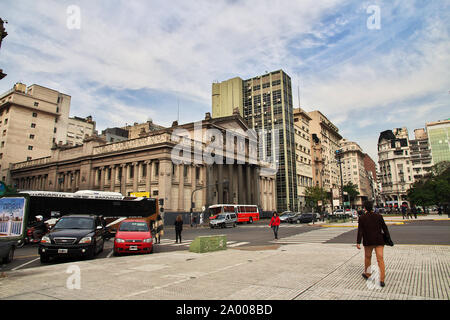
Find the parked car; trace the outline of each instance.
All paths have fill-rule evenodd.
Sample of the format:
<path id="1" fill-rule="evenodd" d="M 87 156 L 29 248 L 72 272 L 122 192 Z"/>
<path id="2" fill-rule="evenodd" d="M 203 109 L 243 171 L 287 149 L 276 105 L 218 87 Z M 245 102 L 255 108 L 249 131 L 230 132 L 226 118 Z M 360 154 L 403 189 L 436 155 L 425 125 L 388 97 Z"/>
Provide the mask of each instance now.
<path id="1" fill-rule="evenodd" d="M 343 209 L 337 209 L 331 213 L 333 214 L 331 215 L 336 215 L 340 214 L 341 215 L 345 213 Z"/>
<path id="2" fill-rule="evenodd" d="M 288 222 L 288 219 L 291 217 L 296 215 L 296 213 L 294 212 L 288 211 L 283 212 L 280 216 L 279 215 L 280 221 L 281 223 Z"/>
<path id="3" fill-rule="evenodd" d="M 17 242 L 18 241 L 0 241 L 0 264 L 6 264 L 12 262 Z"/>
<path id="4" fill-rule="evenodd" d="M 315 217 L 314 221 L 318 221 L 320 217 L 321 216 L 317 213 L 301 213 L 303 214 L 299 215 L 296 221 L 299 221 L 295 223 L 308 223 L 313 222 L 313 218 L 315 215 Z"/>
<path id="5" fill-rule="evenodd" d="M 210 228 L 214 228 L 218 227 L 223 228 L 230 226 L 235 227 L 237 222 L 237 215 L 234 213 L 222 213 L 224 214 L 219 214 L 215 219 L 211 220 L 210 221 Z"/>
<path id="6" fill-rule="evenodd" d="M 300 218 L 301 213 L 299 212 L 298 212 L 293 215 L 292 215 L 286 219 L 286 222 L 291 223 L 299 223 L 298 220 L 299 216 Z"/>
<path id="7" fill-rule="evenodd" d="M 153 237 L 147 222 L 143 219 L 126 219 L 121 222 L 116 233 L 114 243 L 114 252 L 113 250 L 115 256 L 119 255 L 123 253 L 133 253 L 137 252 L 142 253 L 153 253 Z"/>
<path id="8" fill-rule="evenodd" d="M 59 219 L 55 225 L 47 234 L 42 237 L 38 251 L 42 263 L 48 262 L 53 257 L 83 257 L 92 258 L 99 253 L 103 251 L 104 243 L 104 235 L 105 231 L 101 219 L 94 215 L 66 215 Z"/>
<path id="9" fill-rule="evenodd" d="M 353 218 L 354 219 L 358 219 L 359 216 L 357 210 L 353 209 L 346 209 L 346 213 L 348 216 Z"/>

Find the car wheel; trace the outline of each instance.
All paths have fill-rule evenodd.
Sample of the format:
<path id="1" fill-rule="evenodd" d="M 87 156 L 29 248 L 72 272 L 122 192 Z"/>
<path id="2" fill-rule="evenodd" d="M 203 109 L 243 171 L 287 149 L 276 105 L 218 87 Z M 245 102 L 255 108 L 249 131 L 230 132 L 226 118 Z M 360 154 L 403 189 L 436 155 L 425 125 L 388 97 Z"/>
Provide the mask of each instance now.
<path id="1" fill-rule="evenodd" d="M 49 256 L 45 255 L 46 254 L 41 254 L 40 257 L 40 262 L 43 263 L 48 263 L 50 259 Z"/>
<path id="2" fill-rule="evenodd" d="M 100 253 L 104 251 L 104 240 L 102 240 L 102 244 L 99 252 Z"/>
<path id="3" fill-rule="evenodd" d="M 11 262 L 12 262 L 12 261 L 14 257 L 14 253 L 15 249 L 14 246 L 12 246 L 9 251 L 7 256 L 3 258 L 2 262 L 5 264 L 7 264 Z"/>
<path id="4" fill-rule="evenodd" d="M 233 223 L 233 227 L 236 227 L 236 223 Z"/>

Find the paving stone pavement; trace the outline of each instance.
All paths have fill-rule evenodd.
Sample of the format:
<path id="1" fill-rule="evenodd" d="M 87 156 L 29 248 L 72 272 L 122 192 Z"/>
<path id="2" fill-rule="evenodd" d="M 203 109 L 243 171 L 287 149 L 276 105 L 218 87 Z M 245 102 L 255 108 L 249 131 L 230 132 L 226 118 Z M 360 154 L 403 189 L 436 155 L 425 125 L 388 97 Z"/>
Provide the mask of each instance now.
<path id="1" fill-rule="evenodd" d="M 304 243 L 295 245 L 269 246 L 264 250 L 260 247 L 255 250 L 235 248 L 224 251 L 200 254 L 183 251 L 145 255 L 52 264 L 40 267 L 6 272 L 0 276 L 0 299 L 17 300 L 24 299 L 39 300 L 43 299 L 88 300 L 104 299 L 185 300 L 340 300 L 450 300 L 450 246 L 421 246 L 399 245 L 385 248 L 386 278 L 386 287 L 378 288 L 361 277 L 364 252 L 349 244 Z M 75 265 L 79 270 L 80 289 L 69 288 L 75 274 L 70 271 Z"/>

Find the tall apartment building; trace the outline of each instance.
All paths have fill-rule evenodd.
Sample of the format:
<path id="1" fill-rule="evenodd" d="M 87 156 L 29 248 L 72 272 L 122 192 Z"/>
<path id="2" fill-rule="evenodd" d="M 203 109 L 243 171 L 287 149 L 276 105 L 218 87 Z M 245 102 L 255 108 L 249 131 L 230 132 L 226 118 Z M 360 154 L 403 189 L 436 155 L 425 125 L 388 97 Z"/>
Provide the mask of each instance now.
<path id="1" fill-rule="evenodd" d="M 367 176 L 369 180 L 370 188 L 371 188 L 372 196 L 369 200 L 373 200 L 376 205 L 378 205 L 381 203 L 380 198 L 380 194 L 381 188 L 379 187 L 378 180 L 378 175 L 377 166 L 373 159 L 367 154 L 365 154 L 364 157 L 364 166 L 367 172 Z"/>
<path id="2" fill-rule="evenodd" d="M 428 136 L 430 146 L 431 150 L 432 159 L 432 163 L 436 164 L 442 161 L 450 161 L 450 119 L 446 119 L 448 120 L 443 120 L 434 122 L 426 123 L 426 129 Z"/>
<path id="3" fill-rule="evenodd" d="M 378 144 L 378 155 L 379 159 L 380 175 L 382 186 L 382 190 L 381 194 L 382 200 L 385 205 L 391 205 L 392 207 L 401 206 L 403 202 L 407 202 L 407 190 L 410 188 L 414 181 L 412 169 L 409 140 L 408 132 L 406 128 L 397 128 L 393 130 L 387 130 L 380 133 Z"/>
<path id="4" fill-rule="evenodd" d="M 5 21 L 0 18 L 0 47 L 1 49 L 1 45 L 3 38 L 5 38 L 7 35 L 7 33 L 4 27 L 4 23 L 6 23 L 6 21 Z M 5 74 L 4 74 L 2 69 L 0 69 L 0 80 L 4 78 L 7 75 Z"/>
<path id="5" fill-rule="evenodd" d="M 212 117 L 217 118 L 232 115 L 236 107 L 244 119 L 248 127 L 262 133 L 264 147 L 260 149 L 260 160 L 278 154 L 277 191 L 277 206 L 278 211 L 291 210 L 298 210 L 295 147 L 294 124 L 291 79 L 282 69 L 244 80 L 238 77 L 221 82 L 212 84 Z M 275 150 L 271 137 L 278 130 L 279 136 L 279 150 Z"/>
<path id="6" fill-rule="evenodd" d="M 410 143 L 410 153 L 412 166 L 413 176 L 413 180 L 416 181 L 429 176 L 431 173 L 432 161 L 431 152 L 429 144 L 428 136 L 424 128 L 416 129 L 415 128 L 414 133 L 415 139 L 409 141 Z"/>
<path id="7" fill-rule="evenodd" d="M 54 144 L 65 143 L 69 118 L 71 96 L 34 84 L 27 88 L 25 84 L 17 83 L 13 88 L 0 96 L 0 179 L 8 184 L 11 184 L 9 173 L 10 164 L 23 161 L 49 156 L 51 153 L 51 149 Z"/>
<path id="8" fill-rule="evenodd" d="M 361 208 L 364 200 L 373 200 L 372 187 L 365 163 L 366 155 L 361 148 L 356 142 L 349 141 L 343 138 L 340 143 L 342 154 L 341 161 L 343 180 L 344 186 L 351 183 L 357 186 L 359 194 L 352 204 Z"/>
<path id="9" fill-rule="evenodd" d="M 311 119 L 305 111 L 299 107 L 294 110 L 294 125 L 295 139 L 296 167 L 297 183 L 298 207 L 302 212 L 306 207 L 310 207 L 310 204 L 306 203 L 305 195 L 307 187 L 313 186 L 312 160 L 311 140 L 309 126 L 309 122 Z"/>
<path id="10" fill-rule="evenodd" d="M 96 132 L 95 128 L 96 124 L 94 120 L 93 122 L 91 115 L 85 118 L 78 117 L 70 117 L 68 123 L 66 143 L 70 145 L 79 145 L 83 144 L 83 141 L 86 137 L 94 135 Z"/>
<path id="11" fill-rule="evenodd" d="M 311 119 L 309 123 L 313 141 L 314 156 L 314 164 L 313 171 L 320 171 L 314 174 L 315 179 L 320 176 L 320 186 L 332 195 L 333 200 L 336 200 L 340 198 L 340 194 L 339 189 L 341 184 L 340 177 L 340 170 L 336 160 L 335 159 L 336 152 L 340 147 L 340 142 L 342 137 L 339 133 L 339 129 L 324 115 L 320 111 L 316 110 L 307 113 Z M 316 160 L 316 157 L 319 150 L 319 142 L 321 155 L 320 161 Z M 318 185 L 318 179 L 313 182 Z"/>
<path id="12" fill-rule="evenodd" d="M 120 128 L 114 127 L 116 128 L 108 128 L 102 131 L 101 135 L 100 137 L 104 139 L 107 143 L 111 143 L 116 142 L 128 140 L 128 137 L 129 133 L 127 130 Z"/>

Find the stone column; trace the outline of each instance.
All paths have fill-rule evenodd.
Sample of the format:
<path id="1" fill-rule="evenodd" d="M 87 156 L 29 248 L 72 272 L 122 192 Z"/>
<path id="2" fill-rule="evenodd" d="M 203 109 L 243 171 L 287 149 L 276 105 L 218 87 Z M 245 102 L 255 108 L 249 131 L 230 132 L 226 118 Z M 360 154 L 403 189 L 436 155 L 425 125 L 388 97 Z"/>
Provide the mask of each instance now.
<path id="1" fill-rule="evenodd" d="M 242 164 L 237 164 L 238 174 L 237 193 L 237 198 L 238 204 L 245 204 L 245 191 L 243 175 L 243 169 Z"/>
<path id="2" fill-rule="evenodd" d="M 100 174 L 99 189 L 100 191 L 104 191 L 104 187 L 105 173 L 105 167 L 100 167 L 99 170 L 100 170 Z"/>
<path id="3" fill-rule="evenodd" d="M 179 174 L 178 172 L 179 179 L 178 194 L 178 209 L 179 211 L 183 211 L 184 209 L 184 166 L 185 165 L 181 164 L 178 167 Z"/>
<path id="4" fill-rule="evenodd" d="M 116 173 L 116 166 L 114 165 L 109 166 L 111 167 L 110 185 L 110 191 L 113 192 L 115 191 Z"/>
<path id="5" fill-rule="evenodd" d="M 234 183 L 233 174 L 234 176 L 233 167 L 235 165 L 231 164 L 228 164 L 228 173 L 229 189 L 229 200 L 230 204 L 234 203 Z"/>
<path id="6" fill-rule="evenodd" d="M 121 164 L 120 166 L 121 170 L 120 185 L 120 191 L 123 196 L 127 196 L 126 191 L 126 183 L 127 169 L 127 165 L 125 164 Z M 119 172 L 120 174 L 120 171 Z"/>
<path id="7" fill-rule="evenodd" d="M 138 187 L 139 171 L 138 167 L 139 163 L 138 162 L 134 162 L 132 163 L 133 169 L 133 192 L 137 192 L 138 191 Z"/>
<path id="8" fill-rule="evenodd" d="M 144 162 L 144 164 L 146 167 L 145 187 L 146 192 L 149 192 L 151 198 L 152 195 L 151 192 L 151 178 L 152 174 L 151 167 L 151 161 L 148 160 Z"/>
<path id="9" fill-rule="evenodd" d="M 252 187 L 253 189 L 251 175 L 250 169 L 251 170 L 250 164 L 247 164 L 246 167 L 246 181 L 244 185 L 245 185 L 246 193 L 246 204 L 252 204 L 251 191 Z"/>
<path id="10" fill-rule="evenodd" d="M 224 203 L 223 194 L 224 190 L 223 177 L 223 164 L 217 164 L 218 176 L 218 180 L 217 178 L 218 183 L 217 187 L 218 193 L 218 202 L 219 204 L 223 204 Z"/>

